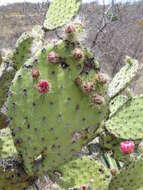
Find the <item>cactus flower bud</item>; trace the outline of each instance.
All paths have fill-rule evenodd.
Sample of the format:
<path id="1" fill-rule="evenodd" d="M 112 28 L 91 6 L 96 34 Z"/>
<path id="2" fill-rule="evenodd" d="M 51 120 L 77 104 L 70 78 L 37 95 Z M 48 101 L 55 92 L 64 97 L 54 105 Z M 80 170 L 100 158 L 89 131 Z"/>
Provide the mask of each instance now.
<path id="1" fill-rule="evenodd" d="M 120 147 L 121 152 L 124 154 L 131 154 L 134 150 L 135 145 L 133 141 L 123 141 L 125 142 L 121 142 Z"/>
<path id="2" fill-rule="evenodd" d="M 86 188 L 87 190 L 86 185 L 82 185 L 81 188 L 81 190 L 86 190 Z"/>
<path id="3" fill-rule="evenodd" d="M 47 93 L 51 90 L 51 86 L 49 82 L 45 80 L 40 80 L 37 85 L 36 87 L 38 91 L 42 94 L 46 94 Z"/>
<path id="4" fill-rule="evenodd" d="M 58 63 L 59 61 L 59 54 L 53 51 L 49 53 L 48 56 L 48 61 L 52 63 Z"/>
<path id="5" fill-rule="evenodd" d="M 103 83 L 103 84 L 107 83 L 109 79 L 107 75 L 103 73 L 98 73 L 98 78 L 99 82 Z"/>
<path id="6" fill-rule="evenodd" d="M 105 101 L 104 97 L 101 96 L 97 94 L 96 95 L 92 97 L 92 103 L 94 104 L 98 104 L 99 105 L 104 103 Z"/>
<path id="7" fill-rule="evenodd" d="M 76 32 L 76 30 L 74 26 L 75 25 L 67 25 L 65 29 L 65 32 L 69 34 Z"/>
<path id="8" fill-rule="evenodd" d="M 138 151 L 141 153 L 143 153 L 143 141 L 141 141 L 138 146 Z"/>
<path id="9" fill-rule="evenodd" d="M 83 84 L 83 91 L 84 93 L 93 91 L 94 87 L 94 86 L 93 82 L 87 82 Z"/>
<path id="10" fill-rule="evenodd" d="M 39 69 L 35 68 L 33 68 L 32 71 L 32 77 L 35 79 L 37 79 L 40 75 Z"/>
<path id="11" fill-rule="evenodd" d="M 78 76 L 75 80 L 75 84 L 78 86 L 80 86 L 82 82 L 82 80 L 80 76 Z"/>
<path id="12" fill-rule="evenodd" d="M 73 51 L 73 57 L 78 60 L 82 59 L 83 57 L 83 53 L 81 49 L 77 48 L 76 47 Z"/>

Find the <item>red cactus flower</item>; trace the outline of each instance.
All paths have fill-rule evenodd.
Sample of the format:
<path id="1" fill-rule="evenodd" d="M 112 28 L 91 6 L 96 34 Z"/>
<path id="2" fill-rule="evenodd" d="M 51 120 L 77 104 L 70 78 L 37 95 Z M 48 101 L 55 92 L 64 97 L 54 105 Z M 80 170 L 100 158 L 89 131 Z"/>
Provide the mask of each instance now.
<path id="1" fill-rule="evenodd" d="M 48 56 L 48 61 L 52 63 L 58 63 L 59 61 L 59 54 L 53 51 L 49 53 Z"/>
<path id="2" fill-rule="evenodd" d="M 76 47 L 73 51 L 73 57 L 78 60 L 83 58 L 83 53 L 81 49 L 77 48 Z"/>
<path id="3" fill-rule="evenodd" d="M 99 105 L 105 102 L 105 101 L 104 97 L 97 94 L 96 95 L 92 97 L 92 103 L 95 104 L 99 104 Z"/>
<path id="4" fill-rule="evenodd" d="M 86 82 L 85 84 L 84 82 L 83 88 L 83 92 L 87 93 L 85 92 L 91 92 L 93 90 L 94 86 L 93 82 Z"/>
<path id="5" fill-rule="evenodd" d="M 33 68 L 32 71 L 32 77 L 36 79 L 40 76 L 40 72 L 39 69 L 35 68 Z"/>
<path id="6" fill-rule="evenodd" d="M 37 85 L 36 87 L 38 91 L 42 94 L 46 94 L 47 93 L 51 90 L 51 86 L 49 82 L 45 80 L 40 80 Z"/>
<path id="7" fill-rule="evenodd" d="M 65 32 L 68 33 L 72 33 L 76 32 L 76 30 L 74 26 L 75 25 L 67 25 L 65 29 Z"/>
<path id="8" fill-rule="evenodd" d="M 120 147 L 121 152 L 124 154 L 131 154 L 134 150 L 135 145 L 133 141 L 123 141 L 125 142 L 121 142 Z"/>

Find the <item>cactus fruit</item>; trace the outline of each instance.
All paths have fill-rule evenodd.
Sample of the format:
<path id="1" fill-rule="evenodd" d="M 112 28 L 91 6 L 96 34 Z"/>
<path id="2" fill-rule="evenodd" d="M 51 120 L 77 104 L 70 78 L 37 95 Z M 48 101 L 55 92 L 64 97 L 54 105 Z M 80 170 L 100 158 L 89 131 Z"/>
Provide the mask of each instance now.
<path id="1" fill-rule="evenodd" d="M 48 10 L 44 24 L 44 27 L 48 30 L 52 30 L 58 27 L 59 27 L 63 26 L 66 22 L 70 21 L 73 16 L 75 16 L 79 9 L 81 4 L 81 0 L 64 0 L 58 1 L 60 0 L 54 0 L 50 5 L 50 6 Z"/>
<path id="2" fill-rule="evenodd" d="M 125 142 L 121 142 L 120 147 L 121 152 L 124 154 L 129 154 L 133 153 L 135 145 L 133 141 L 123 141 Z"/>
<path id="3" fill-rule="evenodd" d="M 90 185 L 92 186 L 88 189 L 95 190 L 100 190 L 98 189 L 104 190 L 108 189 L 108 187 L 110 180 L 111 175 L 110 172 L 104 165 L 97 161 L 95 161 L 87 157 L 82 157 L 69 162 L 60 167 L 56 173 L 55 171 L 54 179 L 57 181 L 61 188 L 66 190 L 69 188 L 76 187 L 77 189 L 83 187 L 83 186 L 88 188 L 89 184 Z M 57 172 L 59 175 L 56 175 Z"/>
<path id="4" fill-rule="evenodd" d="M 110 84 L 109 83 L 108 93 L 109 97 L 113 98 L 114 97 L 126 88 L 129 84 L 135 77 L 139 71 L 140 69 L 138 61 L 134 59 L 129 58 L 131 57 L 126 57 L 125 64 L 125 66 L 121 68 L 121 69 L 115 76 L 112 80 Z"/>
<path id="5" fill-rule="evenodd" d="M 35 68 L 33 68 L 32 71 L 32 76 L 34 79 L 38 79 L 40 75 L 40 73 L 39 69 Z"/>
<path id="6" fill-rule="evenodd" d="M 77 48 L 76 47 L 73 51 L 73 57 L 77 60 L 79 60 L 83 58 L 83 53 L 81 49 Z"/>
<path id="7" fill-rule="evenodd" d="M 59 60 L 59 56 L 58 53 L 57 53 L 53 51 L 54 52 L 50 52 L 48 55 L 48 61 L 52 63 L 57 63 L 61 60 Z"/>

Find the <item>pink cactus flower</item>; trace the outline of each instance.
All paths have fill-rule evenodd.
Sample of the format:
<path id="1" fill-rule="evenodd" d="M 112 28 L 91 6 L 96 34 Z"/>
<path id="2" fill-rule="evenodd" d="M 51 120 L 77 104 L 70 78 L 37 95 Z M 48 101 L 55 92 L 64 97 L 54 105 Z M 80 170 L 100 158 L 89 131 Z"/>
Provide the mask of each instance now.
<path id="1" fill-rule="evenodd" d="M 83 91 L 84 93 L 89 92 L 91 92 L 93 90 L 94 86 L 93 82 L 88 82 L 84 83 L 83 87 Z"/>
<path id="2" fill-rule="evenodd" d="M 59 54 L 53 51 L 49 53 L 48 56 L 48 61 L 52 63 L 58 63 L 59 61 Z"/>
<path id="3" fill-rule="evenodd" d="M 37 85 L 36 87 L 38 91 L 42 94 L 46 94 L 47 93 L 51 90 L 51 86 L 49 82 L 46 80 L 40 80 Z"/>
<path id="4" fill-rule="evenodd" d="M 135 145 L 133 141 L 123 141 L 125 142 L 121 142 L 120 147 L 121 152 L 124 154 L 131 154 L 134 150 Z"/>

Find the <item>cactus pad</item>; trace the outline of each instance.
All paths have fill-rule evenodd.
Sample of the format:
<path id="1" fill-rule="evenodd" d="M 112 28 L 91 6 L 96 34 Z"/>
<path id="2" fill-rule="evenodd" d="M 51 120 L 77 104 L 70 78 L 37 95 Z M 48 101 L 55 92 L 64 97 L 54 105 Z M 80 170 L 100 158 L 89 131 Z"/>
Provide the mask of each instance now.
<path id="1" fill-rule="evenodd" d="M 7 158 L 14 157 L 14 154 L 16 158 L 17 152 L 15 148 L 14 143 L 12 138 L 11 133 L 9 128 L 5 128 L 5 129 L 0 130 L 0 158 L 3 159 Z"/>
<path id="2" fill-rule="evenodd" d="M 110 117 L 116 113 L 128 100 L 128 97 L 127 96 L 120 95 L 116 96 L 113 100 L 112 99 L 109 105 L 110 113 Z"/>
<path id="3" fill-rule="evenodd" d="M 139 64 L 137 60 L 132 59 L 129 57 L 127 57 L 125 63 L 125 67 L 124 65 L 121 69 L 115 76 L 109 85 L 108 92 L 109 97 L 111 97 L 111 98 L 115 96 L 119 93 L 126 88 L 126 87 L 134 78 L 137 74 L 139 70 Z"/>
<path id="4" fill-rule="evenodd" d="M 117 112 L 107 121 L 105 125 L 108 132 L 112 134 L 118 138 L 125 139 L 134 139 L 132 140 L 142 139 L 143 137 L 142 119 L 143 117 L 143 96 L 137 96 L 127 101 L 118 112 Z"/>
<path id="5" fill-rule="evenodd" d="M 0 130 L 0 189 L 5 190 L 24 190 L 29 184 L 29 180 L 28 178 L 20 166 L 20 164 L 17 159 L 17 154 L 12 138 L 11 133 L 9 128 L 4 129 Z"/>
<path id="6" fill-rule="evenodd" d="M 31 30 L 33 31 L 25 32 L 23 33 L 17 41 L 15 50 L 14 51 L 12 61 L 13 59 L 13 64 L 15 69 L 18 70 L 28 58 L 34 54 L 42 45 L 42 39 L 44 35 L 44 33 L 39 25 L 37 25 Z"/>
<path id="7" fill-rule="evenodd" d="M 60 27 L 70 20 L 73 16 L 75 16 L 79 9 L 81 4 L 81 0 L 53 0 L 48 10 L 44 24 L 44 27 L 49 30 L 52 30 L 58 28 L 56 27 Z"/>
<path id="8" fill-rule="evenodd" d="M 84 55 L 83 59 L 78 60 L 73 57 L 73 46 L 67 47 L 65 41 L 61 41 L 55 45 L 50 45 L 42 50 L 38 56 L 30 60 L 28 67 L 24 67 L 19 70 L 16 75 L 10 90 L 11 94 L 8 101 L 8 114 L 11 119 L 11 123 L 10 125 L 17 150 L 19 151 L 23 158 L 25 167 L 28 173 L 32 175 L 36 172 L 40 174 L 49 170 L 53 170 L 59 166 L 75 157 L 80 150 L 82 146 L 93 138 L 96 130 L 99 126 L 101 121 L 105 118 L 107 110 L 106 100 L 106 96 L 101 89 L 100 91 L 102 96 L 105 96 L 105 102 L 94 104 L 91 100 L 89 93 L 84 93 L 75 82 L 75 79 L 86 69 L 87 77 L 94 71 L 95 79 L 97 74 L 96 70 L 92 69 L 92 62 Z M 38 81 L 43 80 L 43 79 L 48 81 L 51 90 L 46 94 L 41 94 L 36 88 Z M 59 63 L 52 63 L 48 61 L 48 55 L 54 51 L 59 54 L 60 58 Z M 33 78 L 31 69 L 32 65 L 41 71 L 38 79 Z M 91 63 L 89 68 L 85 64 L 85 59 Z M 104 89 L 104 85 L 102 83 L 100 87 Z M 98 91 L 94 91 L 93 93 L 98 93 Z"/>
<path id="9" fill-rule="evenodd" d="M 4 103 L 5 102 L 8 95 L 8 92 L 10 85 L 15 73 L 13 68 L 12 67 L 7 65 L 6 63 L 2 63 L 0 67 L 0 89 L 1 87 L 0 94 L 0 109 Z"/>
<path id="10" fill-rule="evenodd" d="M 114 177 L 113 177 L 109 186 L 109 189 L 112 190 L 122 189 L 129 190 L 127 189 L 131 190 L 135 190 L 141 187 L 142 185 L 143 187 L 143 161 L 141 157 L 139 160 L 138 158 L 138 160 L 131 163 L 127 166 L 121 170 L 121 172 Z"/>
<path id="11" fill-rule="evenodd" d="M 107 190 L 108 188 L 109 183 L 111 175 L 110 174 L 110 170 L 109 170 L 102 164 L 97 161 L 92 160 L 89 158 L 84 156 L 84 157 L 73 160 L 64 165 L 60 167 L 57 173 L 61 174 L 61 177 L 60 174 L 57 178 L 57 182 L 60 186 L 66 190 L 72 187 L 81 188 L 81 186 L 85 184 L 87 188 L 89 186 L 91 190 L 97 190 L 101 189 L 102 190 Z"/>

